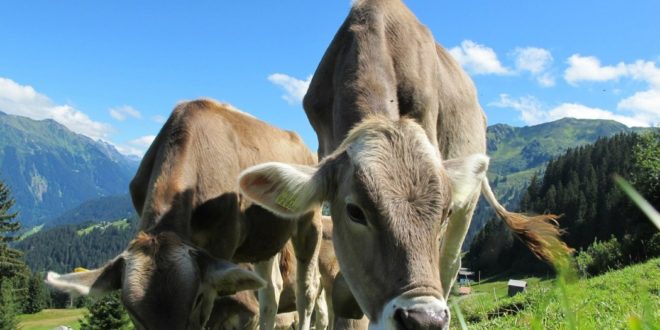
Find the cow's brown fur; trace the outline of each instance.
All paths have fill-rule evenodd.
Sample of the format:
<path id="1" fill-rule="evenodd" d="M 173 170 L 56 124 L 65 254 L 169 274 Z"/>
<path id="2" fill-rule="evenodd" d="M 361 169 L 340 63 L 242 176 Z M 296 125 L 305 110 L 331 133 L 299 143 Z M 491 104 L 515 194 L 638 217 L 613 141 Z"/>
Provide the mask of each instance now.
<path id="1" fill-rule="evenodd" d="M 180 103 L 174 110 L 146 153 L 130 186 L 133 203 L 140 217 L 139 233 L 123 253 L 105 266 L 83 275 L 49 273 L 47 281 L 58 287 L 85 294 L 122 288 L 122 299 L 138 328 L 156 329 L 171 328 L 203 328 L 211 311 L 215 297 L 262 286 L 264 281 L 254 274 L 224 260 L 236 262 L 257 262 L 256 268 L 270 266 L 275 256 L 290 239 L 296 256 L 283 258 L 283 271 L 288 278 L 297 273 L 295 296 L 301 319 L 309 320 L 318 291 L 317 259 L 321 237 L 320 211 L 313 210 L 302 215 L 299 222 L 281 218 L 240 196 L 237 180 L 239 173 L 247 167 L 270 161 L 279 161 L 310 166 L 316 163 L 316 156 L 308 150 L 297 134 L 276 128 L 226 105 L 207 100 Z M 266 301 L 261 306 L 269 310 L 262 319 L 267 327 L 277 308 L 278 286 L 272 270 L 263 270 L 261 275 L 269 280 L 267 287 L 259 291 Z"/>
<path id="2" fill-rule="evenodd" d="M 243 168 L 269 161 L 281 161 L 295 164 L 314 165 L 316 160 L 297 134 L 278 129 L 228 106 L 207 100 L 199 100 L 181 104 L 173 112 L 147 153 L 131 185 L 132 200 L 141 217 L 140 229 L 148 232 L 175 231 L 195 246 L 205 249 L 213 256 L 238 262 L 257 262 L 266 260 L 281 250 L 287 240 L 293 237 L 297 258 L 309 263 L 317 256 L 320 242 L 320 221 L 314 212 L 305 215 L 303 221 L 297 222 L 280 218 L 239 196 L 236 178 Z M 293 258 L 287 257 L 285 264 L 293 262 Z M 292 267 L 286 264 L 285 272 Z"/>

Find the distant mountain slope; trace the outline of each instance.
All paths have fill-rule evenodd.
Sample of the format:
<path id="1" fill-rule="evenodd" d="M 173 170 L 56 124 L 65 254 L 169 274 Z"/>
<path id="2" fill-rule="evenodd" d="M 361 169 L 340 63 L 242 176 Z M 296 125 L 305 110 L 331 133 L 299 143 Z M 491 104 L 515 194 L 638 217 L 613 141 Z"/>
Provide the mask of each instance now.
<path id="1" fill-rule="evenodd" d="M 122 195 L 106 196 L 86 201 L 74 208 L 66 211 L 55 218 L 47 220 L 45 227 L 50 228 L 61 225 L 70 224 L 79 224 L 87 222 L 97 222 L 110 221 L 123 218 L 130 218 L 136 215 L 129 193 Z"/>
<path id="2" fill-rule="evenodd" d="M 64 225 L 38 232 L 16 243 L 14 247 L 24 252 L 24 258 L 29 267 L 34 271 L 41 271 L 50 270 L 58 272 L 71 272 L 75 267 L 94 268 L 100 266 L 123 251 L 134 236 L 137 226 L 137 218 L 131 218 L 108 222 L 91 223 L 75 225 Z"/>
<path id="3" fill-rule="evenodd" d="M 0 178 L 9 186 L 16 201 L 15 210 L 19 212 L 20 221 L 26 229 L 38 224 L 88 200 L 104 196 L 124 194 L 128 193 L 128 184 L 137 167 L 137 162 L 121 155 L 112 146 L 72 132 L 62 125 L 52 120 L 33 120 L 25 117 L 10 115 L 0 112 Z"/>
<path id="4" fill-rule="evenodd" d="M 498 124 L 488 127 L 487 136 L 488 154 L 491 158 L 488 175 L 493 189 L 500 202 L 513 210 L 517 209 L 519 200 L 530 178 L 536 173 L 542 170 L 547 162 L 552 158 L 560 155 L 570 148 L 593 143 L 600 137 L 607 137 L 619 133 L 640 132 L 648 128 L 630 128 L 618 122 L 609 120 L 599 120 L 564 118 L 559 120 L 538 125 L 522 127 L 514 127 L 503 124 Z M 494 214 L 482 199 L 479 203 L 463 247 L 467 248 L 474 237 Z"/>

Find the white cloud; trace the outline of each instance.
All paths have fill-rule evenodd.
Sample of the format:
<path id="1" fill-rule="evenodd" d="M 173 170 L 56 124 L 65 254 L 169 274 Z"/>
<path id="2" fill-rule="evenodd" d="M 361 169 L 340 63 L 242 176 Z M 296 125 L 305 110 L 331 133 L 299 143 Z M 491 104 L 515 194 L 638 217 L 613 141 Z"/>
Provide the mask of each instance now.
<path id="1" fill-rule="evenodd" d="M 517 48 L 512 52 L 515 59 L 516 69 L 524 71 L 528 71 L 534 74 L 539 74 L 548 69 L 553 60 L 551 53 L 546 49 L 534 47 L 528 47 L 524 48 Z"/>
<path id="2" fill-rule="evenodd" d="M 298 104 L 302 102 L 303 98 L 306 93 L 308 88 L 311 81 L 312 76 L 311 75 L 305 80 L 301 80 L 282 73 L 275 73 L 268 76 L 268 80 L 273 83 L 283 88 L 286 93 L 281 97 L 285 100 L 290 104 Z"/>
<path id="3" fill-rule="evenodd" d="M 152 144 L 156 137 L 155 135 L 146 135 L 148 136 L 143 136 L 128 142 L 130 144 L 139 147 L 148 147 Z"/>
<path id="4" fill-rule="evenodd" d="M 536 80 L 541 87 L 551 87 L 555 85 L 555 77 L 547 70 L 550 68 L 553 61 L 553 57 L 549 51 L 545 49 L 536 47 L 526 47 L 524 48 L 518 47 L 510 54 L 514 59 L 516 70 L 517 73 L 529 72 Z"/>
<path id="5" fill-rule="evenodd" d="M 146 149 L 137 148 L 132 146 L 127 145 L 123 145 L 116 144 L 112 145 L 122 154 L 127 155 L 133 155 L 141 157 L 143 156 L 146 150 Z"/>
<path id="6" fill-rule="evenodd" d="M 539 100 L 532 96 L 526 96 L 518 98 L 512 98 L 506 94 L 500 94 L 499 100 L 490 103 L 489 105 L 500 108 L 510 108 L 520 112 L 520 119 L 527 124 L 534 125 L 567 117 L 582 119 L 599 119 L 614 120 L 631 127 L 636 126 L 652 126 L 654 122 L 643 116 L 636 115 L 630 116 L 621 115 L 604 109 L 590 107 L 576 103 L 563 103 L 551 109 L 546 109 Z"/>
<path id="7" fill-rule="evenodd" d="M 161 115 L 155 115 L 151 117 L 151 120 L 155 122 L 160 124 L 164 124 L 167 118 Z"/>
<path id="8" fill-rule="evenodd" d="M 553 75 L 549 73 L 546 72 L 535 77 L 540 86 L 545 87 L 551 87 L 555 85 L 555 79 Z"/>
<path id="9" fill-rule="evenodd" d="M 570 84 L 575 85 L 581 81 L 605 81 L 618 79 L 627 73 L 627 69 L 625 63 L 620 63 L 614 66 L 602 66 L 599 59 L 593 56 L 582 56 L 578 54 L 573 54 L 567 61 L 569 65 L 564 74 L 565 80 Z"/>
<path id="10" fill-rule="evenodd" d="M 146 151 L 153 142 L 157 136 L 154 135 L 147 135 L 125 142 L 127 143 L 115 145 L 118 151 L 123 154 L 132 155 L 143 156 Z"/>
<path id="11" fill-rule="evenodd" d="M 0 110 L 10 114 L 25 116 L 36 120 L 49 119 L 53 119 L 73 131 L 87 136 L 94 139 L 102 139 L 107 140 L 114 129 L 111 125 L 90 119 L 86 114 L 76 109 L 70 105 L 56 105 L 45 95 L 39 93 L 32 87 L 28 85 L 22 85 L 10 79 L 6 78 L 0 77 Z"/>
<path id="12" fill-rule="evenodd" d="M 136 119 L 140 119 L 142 117 L 141 113 L 132 107 L 127 105 L 122 106 L 109 109 L 110 115 L 115 119 L 119 121 L 124 121 L 127 117 L 131 117 Z"/>
<path id="13" fill-rule="evenodd" d="M 520 119 L 527 124 L 534 125 L 547 121 L 547 114 L 542 109 L 541 103 L 535 98 L 531 96 L 527 96 L 515 99 L 510 97 L 508 94 L 500 94 L 499 100 L 490 103 L 489 105 L 500 108 L 511 108 L 519 112 L 520 112 Z"/>
<path id="14" fill-rule="evenodd" d="M 651 89 L 646 91 L 638 92 L 633 95 L 632 96 L 622 100 L 617 105 L 617 109 L 628 110 L 637 113 L 641 116 L 649 117 L 649 120 L 653 120 L 658 124 L 660 121 L 660 90 L 655 90 Z"/>
<path id="15" fill-rule="evenodd" d="M 577 54 L 570 56 L 568 61 L 569 67 L 565 72 L 564 76 L 567 82 L 576 86 L 578 82 L 585 81 L 601 82 L 626 78 L 643 82 L 648 84 L 648 89 L 643 91 L 639 91 L 630 96 L 619 101 L 616 109 L 630 113 L 637 122 L 636 126 L 654 126 L 660 123 L 660 71 L 655 62 L 650 61 L 638 60 L 632 63 L 627 63 L 621 62 L 615 65 L 605 66 L 601 65 L 599 59 L 593 56 L 584 57 Z M 639 125 L 640 121 L 643 125 Z"/>
<path id="16" fill-rule="evenodd" d="M 449 52 L 465 69 L 474 74 L 493 74 L 502 75 L 509 74 L 510 70 L 502 65 L 498 59 L 497 55 L 493 49 L 483 45 L 478 44 L 470 40 L 464 40 L 461 45 L 450 49 Z"/>
<path id="17" fill-rule="evenodd" d="M 641 118 L 621 115 L 605 110 L 598 108 L 593 108 L 583 105 L 575 103 L 564 103 L 548 111 L 548 120 L 554 120 L 567 117 L 582 119 L 601 119 L 614 120 L 624 124 L 625 125 L 630 127 L 649 126 L 651 123 L 645 121 Z"/>

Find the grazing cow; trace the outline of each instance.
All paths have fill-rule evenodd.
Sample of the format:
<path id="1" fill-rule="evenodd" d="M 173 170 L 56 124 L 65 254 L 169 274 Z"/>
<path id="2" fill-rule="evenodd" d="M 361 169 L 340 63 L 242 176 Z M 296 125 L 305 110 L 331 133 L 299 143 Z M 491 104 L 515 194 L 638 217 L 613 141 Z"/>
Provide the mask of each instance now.
<path id="1" fill-rule="evenodd" d="M 277 161 L 311 166 L 316 163 L 315 157 L 305 146 L 297 134 L 275 128 L 229 106 L 205 100 L 182 103 L 176 108 L 148 150 L 130 186 L 134 206 L 141 217 L 139 227 L 141 232 L 123 253 L 102 268 L 85 273 L 61 275 L 49 273 L 46 281 L 54 287 L 83 294 L 121 289 L 123 302 L 136 326 L 147 329 L 201 329 L 206 324 L 216 296 L 230 294 L 240 290 L 255 289 L 265 283 L 252 273 L 216 259 L 230 260 L 234 262 L 256 262 L 255 270 L 267 281 L 265 288 L 259 290 L 261 328 L 272 329 L 282 284 L 274 257 L 291 238 L 295 252 L 298 272 L 296 299 L 302 328 L 308 328 L 319 286 L 318 259 L 321 236 L 321 221 L 319 209 L 300 213 L 300 222 L 283 219 L 245 199 L 239 194 L 237 180 L 240 171 L 250 166 L 269 161 Z"/>
<path id="2" fill-rule="evenodd" d="M 304 99 L 305 111 L 318 136 L 320 165 L 316 168 L 301 168 L 279 163 L 264 164 L 248 169 L 241 174 L 240 185 L 246 196 L 281 216 L 295 217 L 324 201 L 330 202 L 335 250 L 342 274 L 360 307 L 375 328 L 399 329 L 448 328 L 449 312 L 446 301 L 460 264 L 460 249 L 481 191 L 500 217 L 541 257 L 552 259 L 568 249 L 559 239 L 554 215 L 530 217 L 506 211 L 496 200 L 487 182 L 486 118 L 478 102 L 474 85 L 455 60 L 434 41 L 431 33 L 400 0 L 356 0 L 317 68 Z"/>

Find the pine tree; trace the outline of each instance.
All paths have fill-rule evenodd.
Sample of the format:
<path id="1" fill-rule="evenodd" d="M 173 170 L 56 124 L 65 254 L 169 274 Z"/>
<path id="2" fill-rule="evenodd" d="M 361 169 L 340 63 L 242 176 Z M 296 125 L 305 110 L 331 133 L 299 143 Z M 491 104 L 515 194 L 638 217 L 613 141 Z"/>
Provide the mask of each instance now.
<path id="1" fill-rule="evenodd" d="M 50 297 L 48 292 L 43 281 L 43 277 L 39 274 L 35 273 L 30 278 L 28 283 L 27 292 L 22 310 L 25 314 L 33 314 L 38 312 L 50 305 Z"/>
<path id="2" fill-rule="evenodd" d="M 15 237 L 9 235 L 16 232 L 20 229 L 20 223 L 13 219 L 17 216 L 16 212 L 10 214 L 10 210 L 15 202 L 11 195 L 9 188 L 0 180 L 0 242 L 7 243 L 15 240 Z"/>
<path id="3" fill-rule="evenodd" d="M 94 330 L 117 329 L 130 329 L 131 325 L 130 321 L 120 301 L 118 293 L 114 293 L 102 297 L 91 306 L 89 308 L 89 312 L 81 321 L 81 330 Z"/>
<path id="4" fill-rule="evenodd" d="M 13 292 L 11 281 L 5 279 L 0 285 L 0 329 L 9 330 L 18 329 L 18 323 L 16 317 L 17 311 L 16 304 Z"/>
<path id="5" fill-rule="evenodd" d="M 14 235 L 20 228 L 20 223 L 15 219 L 18 213 L 11 211 L 14 201 L 7 186 L 0 180 L 0 284 L 4 287 L 8 287 L 14 300 L 13 303 L 18 303 L 17 306 L 21 306 L 25 298 L 27 282 L 30 275 L 29 269 L 22 258 L 21 252 L 8 246 L 8 243 L 16 239 Z"/>

